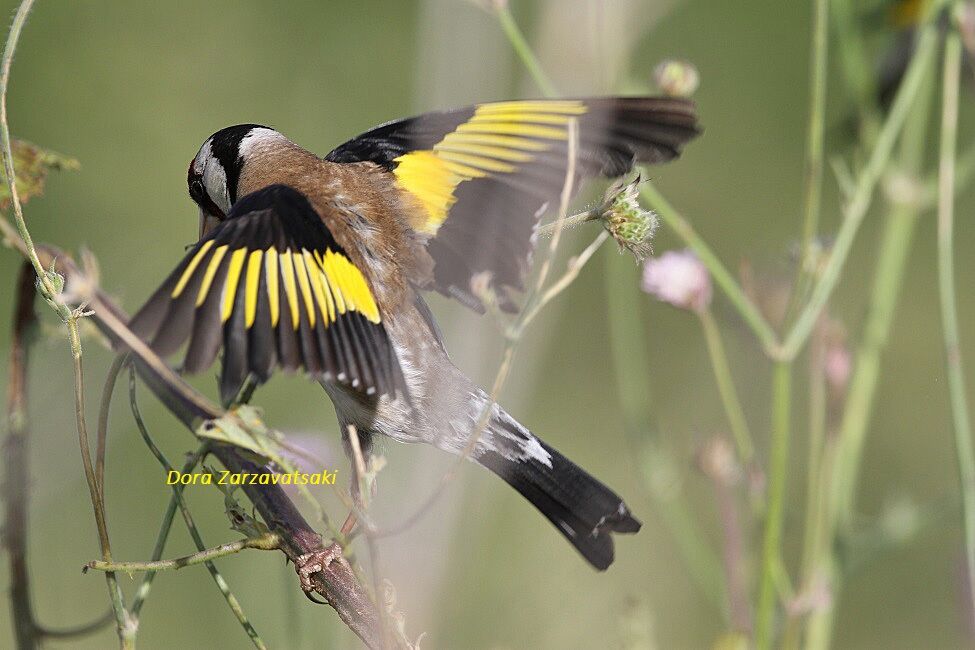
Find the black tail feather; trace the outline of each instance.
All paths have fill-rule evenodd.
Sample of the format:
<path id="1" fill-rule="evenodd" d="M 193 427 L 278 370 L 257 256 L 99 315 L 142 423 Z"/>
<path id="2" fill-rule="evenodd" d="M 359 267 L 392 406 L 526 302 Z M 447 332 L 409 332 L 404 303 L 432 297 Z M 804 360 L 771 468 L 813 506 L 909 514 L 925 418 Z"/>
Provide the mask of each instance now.
<path id="1" fill-rule="evenodd" d="M 502 478 L 537 508 L 596 569 L 606 570 L 614 560 L 614 544 L 610 533 L 637 533 L 642 523 L 632 516 L 622 499 L 610 489 L 548 445 L 533 436 L 515 422 L 492 423 L 492 429 L 499 425 L 508 430 L 501 435 L 491 434 L 494 440 L 511 441 L 511 425 L 517 426 L 518 434 L 532 436 L 534 448 L 545 453 L 523 454 L 506 453 L 507 449 L 502 450 L 492 449 L 493 445 L 485 445 L 476 458 L 477 462 Z M 549 463 L 543 462 L 547 453 Z"/>

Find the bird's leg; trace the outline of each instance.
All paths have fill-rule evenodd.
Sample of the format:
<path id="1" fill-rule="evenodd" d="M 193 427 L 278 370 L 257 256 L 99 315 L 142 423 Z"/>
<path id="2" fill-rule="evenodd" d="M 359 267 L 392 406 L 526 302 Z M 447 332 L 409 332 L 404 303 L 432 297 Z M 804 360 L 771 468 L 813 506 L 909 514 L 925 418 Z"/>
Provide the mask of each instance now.
<path id="1" fill-rule="evenodd" d="M 326 570 L 332 562 L 338 560 L 345 561 L 342 555 L 342 547 L 336 540 L 326 548 L 299 556 L 295 561 L 295 567 L 303 590 L 308 598 L 318 603 L 311 595 L 315 590 L 311 580 L 313 574 Z M 354 469 L 350 489 L 354 505 L 340 531 L 341 535 L 347 536 L 355 525 L 357 521 L 356 512 L 363 507 L 359 486 L 359 471 Z M 371 437 L 366 434 L 361 436 L 357 435 L 355 452 L 367 458 L 371 450 Z M 356 468 L 352 441 L 350 440 L 348 430 L 343 426 L 343 443 L 347 456 L 353 461 L 353 467 Z"/>
<path id="2" fill-rule="evenodd" d="M 295 560 L 295 568 L 302 588 L 306 595 L 311 598 L 310 594 L 316 590 L 310 577 L 314 574 L 324 571 L 335 561 L 343 561 L 341 547 L 338 542 L 334 542 L 328 547 L 298 556 Z"/>
<path id="3" fill-rule="evenodd" d="M 368 467 L 372 451 L 372 437 L 367 431 L 356 431 L 357 445 L 353 445 L 348 427 L 343 427 L 343 446 L 353 468 L 352 477 L 350 484 L 350 492 L 354 505 L 347 517 L 340 531 L 343 536 L 348 536 L 352 531 L 358 521 L 358 513 L 365 509 L 360 480 L 356 455 L 359 453 L 363 467 Z M 375 496 L 376 490 L 375 481 L 371 487 L 371 496 Z"/>

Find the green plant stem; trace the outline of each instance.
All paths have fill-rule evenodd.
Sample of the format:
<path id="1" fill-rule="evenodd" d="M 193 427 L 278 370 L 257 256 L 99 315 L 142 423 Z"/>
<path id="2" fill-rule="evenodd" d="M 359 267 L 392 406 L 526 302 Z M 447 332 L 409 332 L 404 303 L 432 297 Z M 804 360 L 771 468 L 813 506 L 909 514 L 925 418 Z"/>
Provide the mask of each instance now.
<path id="1" fill-rule="evenodd" d="M 817 533 L 820 529 L 823 510 L 823 503 L 821 486 L 823 467 L 823 458 L 826 450 L 827 386 L 825 373 L 827 358 L 826 333 L 822 332 L 819 336 L 815 336 L 809 358 L 809 404 L 808 423 L 806 495 L 803 553 L 802 569 L 803 573 L 803 586 L 809 588 L 813 578 L 813 563 L 816 556 Z M 824 318 L 823 329 L 826 324 Z"/>
<path id="2" fill-rule="evenodd" d="M 889 161 L 891 153 L 933 59 L 938 43 L 937 27 L 929 24 L 922 28 L 917 48 L 896 96 L 889 115 L 882 128 L 867 163 L 859 174 L 854 193 L 844 211 L 844 220 L 837 235 L 827 262 L 820 278 L 813 290 L 809 301 L 798 317 L 776 357 L 782 359 L 793 359 L 806 341 L 816 321 L 838 282 L 859 228 L 870 206 L 874 189 Z"/>
<path id="3" fill-rule="evenodd" d="M 953 246 L 955 164 L 958 123 L 958 109 L 961 56 L 961 40 L 956 30 L 951 30 L 946 37 L 944 59 L 939 174 L 938 233 L 938 270 L 943 336 L 958 469 L 962 502 L 969 602 L 971 620 L 975 620 L 975 454 L 973 450 L 971 424 L 967 401 L 967 392 L 963 366 L 956 301 Z"/>
<path id="4" fill-rule="evenodd" d="M 914 232 L 915 222 L 920 210 L 916 203 L 899 203 L 893 205 L 882 235 L 868 315 L 856 357 L 845 409 L 840 424 L 839 445 L 835 475 L 832 479 L 829 514 L 831 525 L 847 526 L 852 518 L 853 504 L 860 463 L 879 372 L 881 353 L 886 346 Z M 922 168 L 931 96 L 931 75 L 926 75 L 927 83 L 919 87 L 920 99 L 905 130 L 896 168 L 902 173 L 916 178 Z M 925 70 L 932 73 L 933 58 L 928 58 Z"/>
<path id="5" fill-rule="evenodd" d="M 734 278 L 710 248 L 687 221 L 649 181 L 642 184 L 641 195 L 655 211 L 659 217 L 698 257 L 705 265 L 717 284 L 722 290 L 767 351 L 772 354 L 779 346 L 778 339 L 774 331 Z"/>
<path id="6" fill-rule="evenodd" d="M 75 412 L 84 469 L 94 513 L 103 562 L 112 562 L 111 549 L 101 491 L 97 483 L 91 455 L 84 405 L 84 380 L 81 345 L 77 317 L 72 315 L 67 322 L 71 346 L 74 372 L 75 398 Z M 121 648 L 127 649 L 135 647 L 136 628 L 125 608 L 120 587 L 114 572 L 106 572 L 105 576 L 114 613 Z"/>
<path id="7" fill-rule="evenodd" d="M 23 241 L 27 257 L 33 266 L 50 303 L 58 293 L 37 255 L 32 238 L 25 222 L 17 188 L 10 134 L 7 115 L 6 99 L 12 62 L 21 33 L 33 4 L 34 0 L 23 0 L 17 9 L 9 31 L 0 65 L 0 148 L 2 155 L 5 178 L 10 194 L 16 226 Z M 55 308 L 65 323 L 70 315 L 70 310 L 62 304 Z"/>
<path id="8" fill-rule="evenodd" d="M 545 72 L 538 59 L 511 13 L 507 2 L 498 2 L 495 9 L 499 22 L 513 49 L 530 75 L 545 97 L 552 98 L 558 96 L 558 92 L 554 84 Z"/>
<path id="9" fill-rule="evenodd" d="M 785 322 L 791 322 L 795 312 L 805 299 L 813 280 L 819 246 L 816 240 L 820 215 L 821 191 L 824 163 L 824 135 L 828 41 L 828 14 L 829 0 L 813 0 L 812 40 L 809 75 L 810 83 L 810 104 L 807 127 L 806 157 L 803 184 L 803 220 L 800 258 L 786 312 Z"/>
<path id="10" fill-rule="evenodd" d="M 706 308 L 697 314 L 701 323 L 717 386 L 738 451 L 741 463 L 747 468 L 753 460 L 754 450 L 752 438 L 731 372 L 719 329 L 710 308 Z"/>
<path id="11" fill-rule="evenodd" d="M 892 203 L 882 231 L 867 315 L 855 357 L 845 407 L 840 420 L 835 446 L 824 462 L 819 491 L 825 495 L 824 510 L 816 536 L 818 540 L 813 570 L 818 579 L 826 580 L 833 602 L 831 606 L 812 612 L 807 626 L 805 647 L 815 650 L 828 649 L 843 578 L 839 561 L 833 554 L 838 537 L 846 533 L 853 518 L 853 506 L 863 448 L 880 373 L 881 359 L 887 344 L 921 207 L 917 202 Z M 930 55 L 921 71 L 925 83 L 919 83 L 916 93 L 918 100 L 907 121 L 895 166 L 900 173 L 916 178 L 921 172 L 926 143 L 932 84 L 934 58 Z"/>
<path id="12" fill-rule="evenodd" d="M 154 547 L 151 560 L 155 561 L 161 558 L 166 545 L 178 505 L 176 492 L 182 492 L 183 485 L 176 485 L 166 509 Z M 131 608 L 131 612 L 134 617 L 138 617 L 145 602 L 148 597 L 155 574 L 155 571 L 148 571 L 143 577 L 134 597 Z M 209 443 L 204 442 L 198 450 L 189 455 L 181 470 L 182 475 L 191 472 L 201 460 L 209 447 Z"/>
<path id="13" fill-rule="evenodd" d="M 270 533 L 258 537 L 245 539 L 227 543 L 205 549 L 189 555 L 169 560 L 125 562 L 108 562 L 92 561 L 87 564 L 85 568 L 103 571 L 124 572 L 174 570 L 203 563 L 240 552 L 246 549 L 269 550 L 278 550 L 280 543 L 280 538 L 276 534 Z"/>
<path id="14" fill-rule="evenodd" d="M 799 276 L 808 275 L 814 254 L 814 245 L 818 227 L 821 198 L 821 191 L 824 163 L 824 134 L 827 72 L 828 68 L 828 14 L 829 0 L 814 0 L 812 56 L 810 60 L 810 110 L 807 130 L 806 161 L 803 205 L 802 262 Z"/>
<path id="15" fill-rule="evenodd" d="M 807 457 L 800 592 L 809 595 L 816 586 L 817 576 L 815 563 L 822 551 L 822 539 L 824 508 L 823 480 L 826 470 L 826 455 L 829 451 L 826 438 L 827 402 L 827 389 L 825 373 L 827 348 L 826 343 L 826 315 L 813 333 L 809 356 L 809 389 Z M 790 614 L 783 637 L 782 647 L 791 650 L 800 648 L 801 628 L 805 613 Z"/>
<path id="16" fill-rule="evenodd" d="M 777 361 L 773 368 L 772 397 L 772 425 L 769 470 L 768 505 L 762 546 L 762 566 L 756 620 L 756 647 L 760 650 L 771 648 L 774 631 L 777 598 L 776 571 L 780 558 L 785 499 L 788 475 L 788 459 L 790 432 L 792 363 L 787 361 Z"/>
<path id="17" fill-rule="evenodd" d="M 221 574 L 212 561 L 205 560 L 204 564 L 228 605 L 254 646 L 262 650 L 266 650 L 266 646 L 250 622 L 238 600 Z M 129 385 L 130 405 L 133 417 L 145 443 L 167 474 L 174 470 L 167 458 L 154 442 L 142 417 L 136 398 L 135 368 L 130 364 L 129 373 Z M 183 497 L 181 486 L 173 485 L 173 494 L 187 529 L 198 551 L 205 551 L 207 548 L 187 506 Z"/>

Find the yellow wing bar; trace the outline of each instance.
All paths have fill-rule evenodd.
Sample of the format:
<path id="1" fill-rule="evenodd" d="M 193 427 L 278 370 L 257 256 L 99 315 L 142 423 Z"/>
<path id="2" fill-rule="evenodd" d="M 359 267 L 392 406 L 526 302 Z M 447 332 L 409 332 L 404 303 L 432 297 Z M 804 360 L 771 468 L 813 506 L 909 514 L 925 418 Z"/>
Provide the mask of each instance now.
<path id="1" fill-rule="evenodd" d="M 186 267 L 171 293 L 171 298 L 176 299 L 191 285 L 195 275 L 202 274 L 195 303 L 199 308 L 213 291 L 220 291 L 220 321 L 225 324 L 233 315 L 238 291 L 244 291 L 245 328 L 252 328 L 256 318 L 260 284 L 263 277 L 268 297 L 271 326 L 276 328 L 280 319 L 281 294 L 283 290 L 293 329 L 299 329 L 299 311 L 302 307 L 312 328 L 320 318 L 326 327 L 347 312 L 357 311 L 374 323 L 380 323 L 379 309 L 363 274 L 343 253 L 327 248 L 323 252 L 304 249 L 279 251 L 274 247 L 253 250 L 243 246 L 230 252 L 224 282 L 213 283 L 229 250 L 227 244 L 212 249 L 213 241 L 206 241 Z"/>
<path id="2" fill-rule="evenodd" d="M 394 159 L 397 185 L 416 197 L 424 209 L 426 219 L 417 229 L 433 236 L 445 220 L 456 199 L 455 190 L 460 183 L 487 176 L 517 173 L 522 165 L 531 163 L 539 154 L 549 150 L 558 142 L 568 140 L 568 123 L 572 118 L 586 113 L 587 107 L 582 101 L 515 101 L 479 105 L 469 119 L 459 125 L 431 148 L 413 151 Z"/>

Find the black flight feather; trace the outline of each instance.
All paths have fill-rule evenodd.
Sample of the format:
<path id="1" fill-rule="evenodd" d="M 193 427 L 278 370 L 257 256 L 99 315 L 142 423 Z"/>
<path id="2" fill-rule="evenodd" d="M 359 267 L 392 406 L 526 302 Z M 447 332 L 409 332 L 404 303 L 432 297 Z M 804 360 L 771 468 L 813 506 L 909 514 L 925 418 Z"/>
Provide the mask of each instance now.
<path id="1" fill-rule="evenodd" d="M 379 315 L 359 299 L 354 310 L 334 311 L 334 321 L 320 303 L 310 271 L 321 281 L 322 292 L 362 291 L 346 285 L 341 272 L 325 286 L 326 270 L 315 255 L 324 259 L 327 250 L 344 264 L 352 264 L 305 197 L 288 186 L 273 185 L 240 199 L 223 222 L 190 250 L 180 264 L 131 321 L 131 328 L 161 355 L 170 355 L 189 339 L 183 367 L 186 372 L 204 372 L 223 349 L 220 392 L 225 404 L 235 397 L 249 377 L 259 384 L 267 381 L 276 366 L 292 372 L 301 369 L 318 380 L 344 384 L 367 394 L 392 394 L 404 386 L 397 359 Z M 297 302 L 298 328 L 292 317 L 291 300 Z M 271 299 L 277 302 L 277 320 L 272 322 Z M 268 270 L 276 268 L 276 282 L 269 281 Z M 268 264 L 267 255 L 277 254 L 276 264 Z M 292 254 L 287 265 L 281 261 L 284 252 Z M 308 287 L 312 301 L 307 301 L 302 286 Z M 234 291 L 232 302 L 226 303 L 230 291 Z"/>

